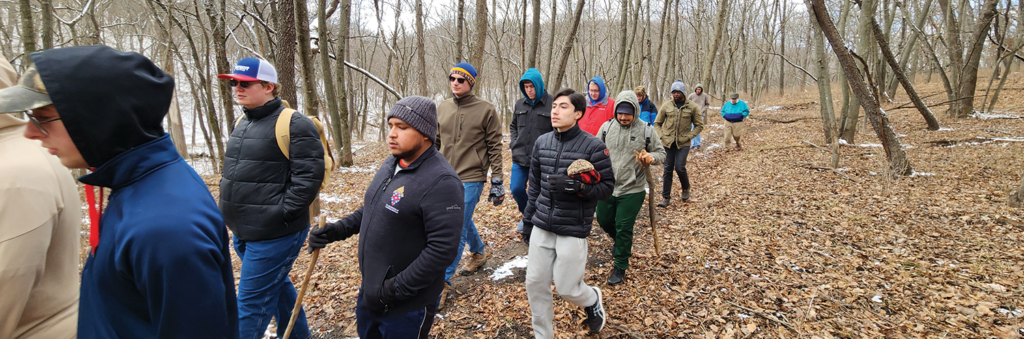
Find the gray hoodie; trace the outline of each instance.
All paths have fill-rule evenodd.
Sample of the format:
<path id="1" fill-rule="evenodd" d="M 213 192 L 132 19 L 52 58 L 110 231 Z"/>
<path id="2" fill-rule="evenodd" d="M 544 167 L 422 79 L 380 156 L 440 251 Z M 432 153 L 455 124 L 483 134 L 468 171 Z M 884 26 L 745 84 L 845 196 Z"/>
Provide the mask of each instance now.
<path id="1" fill-rule="evenodd" d="M 646 178 L 642 167 L 636 160 L 634 152 L 646 149 L 654 158 L 653 164 L 660 164 L 666 157 L 666 153 L 658 135 L 654 128 L 641 121 L 638 116 L 634 116 L 633 122 L 625 127 L 615 119 L 607 121 L 600 128 L 597 137 L 604 141 L 609 151 L 615 178 L 615 185 L 612 196 L 617 197 L 628 194 L 643 192 L 646 184 Z M 619 93 L 615 100 L 616 104 L 626 103 L 633 104 L 635 112 L 640 112 L 639 105 L 636 94 L 632 91 L 627 90 Z"/>

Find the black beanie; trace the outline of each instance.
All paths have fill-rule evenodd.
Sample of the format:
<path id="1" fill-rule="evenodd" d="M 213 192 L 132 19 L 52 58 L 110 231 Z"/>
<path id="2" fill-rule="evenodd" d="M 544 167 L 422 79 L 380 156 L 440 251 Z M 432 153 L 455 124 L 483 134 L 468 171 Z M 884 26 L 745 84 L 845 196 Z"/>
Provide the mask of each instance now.
<path id="1" fill-rule="evenodd" d="M 387 120 L 393 117 L 400 119 L 430 139 L 432 143 L 436 143 L 437 131 L 437 117 L 436 108 L 433 101 L 425 97 L 419 96 L 410 96 L 401 99 L 392 106 L 387 116 Z"/>

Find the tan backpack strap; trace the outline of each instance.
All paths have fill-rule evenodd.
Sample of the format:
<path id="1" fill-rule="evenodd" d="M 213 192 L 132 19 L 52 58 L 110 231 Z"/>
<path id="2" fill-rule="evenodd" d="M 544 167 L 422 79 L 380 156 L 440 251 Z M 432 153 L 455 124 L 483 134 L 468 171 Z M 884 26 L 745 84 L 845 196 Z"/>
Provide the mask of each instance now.
<path id="1" fill-rule="evenodd" d="M 309 117 L 314 124 L 320 136 L 320 140 L 324 150 L 325 171 L 324 178 L 322 182 L 321 189 L 327 185 L 329 181 L 331 172 L 333 171 L 335 162 L 326 137 L 324 126 L 318 117 Z"/>
<path id="2" fill-rule="evenodd" d="M 292 116 L 296 111 L 290 108 L 286 108 L 280 113 L 275 126 L 275 138 L 279 147 L 279 148 L 286 158 L 290 158 L 289 154 L 290 138 L 290 121 Z"/>

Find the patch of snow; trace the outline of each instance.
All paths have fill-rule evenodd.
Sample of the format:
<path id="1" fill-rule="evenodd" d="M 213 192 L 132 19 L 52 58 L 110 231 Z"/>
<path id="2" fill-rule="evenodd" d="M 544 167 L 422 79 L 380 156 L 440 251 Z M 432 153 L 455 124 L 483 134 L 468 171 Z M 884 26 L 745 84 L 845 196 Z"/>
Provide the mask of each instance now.
<path id="1" fill-rule="evenodd" d="M 368 167 L 362 167 L 355 166 L 351 167 L 340 167 L 337 172 L 344 173 L 351 173 L 368 172 L 372 173 L 377 171 L 377 168 L 366 166 Z"/>
<path id="2" fill-rule="evenodd" d="M 517 257 L 505 263 L 496 269 L 489 277 L 493 281 L 500 280 L 508 277 L 513 275 L 512 269 L 517 268 L 525 268 L 528 263 L 528 256 L 517 256 Z"/>
<path id="3" fill-rule="evenodd" d="M 921 176 L 933 176 L 936 174 L 934 173 L 920 172 L 914 171 L 910 176 L 910 177 Z"/>
<path id="4" fill-rule="evenodd" d="M 782 109 L 782 106 L 771 106 L 764 109 L 766 111 L 773 111 Z"/>
<path id="5" fill-rule="evenodd" d="M 847 168 L 837 168 L 836 171 L 843 172 L 847 172 L 850 170 Z"/>
<path id="6" fill-rule="evenodd" d="M 1024 116 L 1020 115 L 1012 114 L 1008 114 L 1005 112 L 994 111 L 987 113 L 977 112 L 970 116 L 981 120 L 998 119 L 1017 119 L 1024 118 Z"/>
<path id="7" fill-rule="evenodd" d="M 338 195 L 321 193 L 319 196 L 321 201 L 327 203 L 333 203 L 346 202 L 351 201 L 355 199 L 355 197 L 349 196 L 340 196 Z"/>
<path id="8" fill-rule="evenodd" d="M 750 316 L 742 313 L 737 313 L 737 316 L 741 319 L 745 319 L 750 318 Z"/>
<path id="9" fill-rule="evenodd" d="M 1004 308 L 998 308 L 997 311 L 1004 315 L 1011 315 L 1011 314 L 1015 317 L 1020 317 L 1024 314 L 1024 310 L 1018 309 L 1013 309 L 1012 311 L 1008 309 Z"/>
<path id="10" fill-rule="evenodd" d="M 1024 142 L 1024 137 L 1011 137 L 1007 138 L 993 138 L 990 140 L 994 141 L 998 141 L 1017 142 Z"/>
<path id="11" fill-rule="evenodd" d="M 720 106 L 709 106 L 709 109 L 714 110 L 721 110 L 722 107 Z"/>
<path id="12" fill-rule="evenodd" d="M 950 127 L 941 127 L 937 130 L 940 131 L 953 131 L 956 130 Z"/>
<path id="13" fill-rule="evenodd" d="M 855 146 L 862 147 L 875 147 L 875 148 L 884 146 L 882 144 L 867 143 L 863 144 L 859 144 Z"/>
<path id="14" fill-rule="evenodd" d="M 878 303 L 882 303 L 882 296 L 880 295 L 876 295 L 870 299 L 874 302 Z"/>

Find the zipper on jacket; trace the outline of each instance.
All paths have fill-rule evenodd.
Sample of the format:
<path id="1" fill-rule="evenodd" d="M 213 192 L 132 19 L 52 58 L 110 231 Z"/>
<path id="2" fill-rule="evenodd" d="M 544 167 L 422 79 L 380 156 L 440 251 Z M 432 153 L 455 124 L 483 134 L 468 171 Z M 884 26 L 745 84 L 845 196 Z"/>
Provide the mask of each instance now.
<path id="1" fill-rule="evenodd" d="M 553 219 L 555 204 L 555 195 L 553 191 L 550 198 L 551 204 L 549 212 L 548 225 L 549 228 L 554 229 L 553 224 Z M 558 149 L 555 160 L 555 165 L 556 175 L 558 170 L 558 166 L 563 149 L 564 142 L 559 134 L 558 139 L 559 144 Z"/>
<path id="2" fill-rule="evenodd" d="M 369 214 L 367 217 L 367 224 L 371 223 L 373 218 L 377 213 L 377 206 L 380 198 L 385 191 L 395 175 L 393 172 L 381 183 L 379 191 L 375 193 L 371 200 Z M 361 263 L 364 259 L 363 254 L 360 250 L 358 258 Z M 360 242 L 364 241 L 368 234 L 360 235 Z"/>

